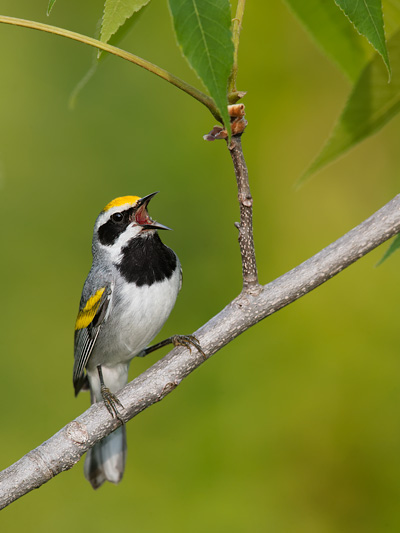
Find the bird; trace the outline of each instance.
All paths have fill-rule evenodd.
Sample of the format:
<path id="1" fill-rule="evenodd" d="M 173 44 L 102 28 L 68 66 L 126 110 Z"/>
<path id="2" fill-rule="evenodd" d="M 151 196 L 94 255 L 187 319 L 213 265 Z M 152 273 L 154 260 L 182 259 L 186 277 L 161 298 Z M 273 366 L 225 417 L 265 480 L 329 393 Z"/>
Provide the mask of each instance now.
<path id="1" fill-rule="evenodd" d="M 111 416 L 118 418 L 123 422 L 121 411 L 123 406 L 115 394 L 128 382 L 128 371 L 131 360 L 138 355 L 142 357 L 167 344 L 182 345 L 190 349 L 194 347 L 205 357 L 197 338 L 192 335 L 174 335 L 152 346 L 148 345 L 161 329 L 173 308 L 182 284 L 182 269 L 177 255 L 161 241 L 158 231 L 171 229 L 151 218 L 148 212 L 148 204 L 157 192 L 144 196 L 123 196 L 114 199 L 105 206 L 96 219 L 93 232 L 92 248 L 93 262 L 83 287 L 78 314 L 75 325 L 73 383 L 76 395 L 83 390 L 90 390 L 91 403 L 104 402 Z M 84 466 L 84 475 L 95 490 L 106 481 L 116 484 L 121 481 L 125 467 L 127 446 L 125 425 L 123 424 L 112 433 L 93 446 L 87 453 Z"/>

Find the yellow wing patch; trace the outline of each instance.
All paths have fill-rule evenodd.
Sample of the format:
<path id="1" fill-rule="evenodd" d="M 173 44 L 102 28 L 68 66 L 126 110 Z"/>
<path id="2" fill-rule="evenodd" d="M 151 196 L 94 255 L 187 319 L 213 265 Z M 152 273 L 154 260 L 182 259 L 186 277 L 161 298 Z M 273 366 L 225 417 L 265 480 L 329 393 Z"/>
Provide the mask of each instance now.
<path id="1" fill-rule="evenodd" d="M 84 308 L 79 311 L 75 326 L 75 330 L 79 330 L 87 327 L 91 323 L 94 318 L 99 307 L 101 298 L 106 288 L 101 288 L 92 296 L 88 300 Z"/>
<path id="2" fill-rule="evenodd" d="M 103 210 L 105 212 L 114 207 L 120 206 L 126 204 L 134 204 L 141 198 L 137 196 L 122 196 L 124 197 L 119 197 L 109 202 Z"/>

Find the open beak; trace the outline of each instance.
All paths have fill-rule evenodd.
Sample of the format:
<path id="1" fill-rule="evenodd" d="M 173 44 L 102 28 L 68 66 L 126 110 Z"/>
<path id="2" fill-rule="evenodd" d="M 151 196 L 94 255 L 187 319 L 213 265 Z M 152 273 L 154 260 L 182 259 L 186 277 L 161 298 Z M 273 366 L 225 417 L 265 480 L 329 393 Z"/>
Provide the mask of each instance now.
<path id="1" fill-rule="evenodd" d="M 147 229 L 171 230 L 172 229 L 155 221 L 151 219 L 147 211 L 147 207 L 150 201 L 158 192 L 158 191 L 146 196 L 138 200 L 136 204 L 135 209 L 133 216 L 134 221 L 143 228 Z"/>

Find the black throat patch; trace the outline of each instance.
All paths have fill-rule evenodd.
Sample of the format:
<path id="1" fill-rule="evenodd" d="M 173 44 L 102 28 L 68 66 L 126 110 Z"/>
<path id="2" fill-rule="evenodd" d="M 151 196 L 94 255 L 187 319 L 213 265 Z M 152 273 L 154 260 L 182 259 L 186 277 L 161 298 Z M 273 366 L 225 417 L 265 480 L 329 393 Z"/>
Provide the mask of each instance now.
<path id="1" fill-rule="evenodd" d="M 177 260 L 175 253 L 169 248 L 163 244 L 158 234 L 154 234 L 142 237 L 136 237 L 129 241 L 126 246 L 122 249 L 122 259 L 120 263 L 116 265 L 123 277 L 130 283 L 134 283 L 138 286 L 151 285 L 155 283 L 171 277 L 176 268 Z"/>

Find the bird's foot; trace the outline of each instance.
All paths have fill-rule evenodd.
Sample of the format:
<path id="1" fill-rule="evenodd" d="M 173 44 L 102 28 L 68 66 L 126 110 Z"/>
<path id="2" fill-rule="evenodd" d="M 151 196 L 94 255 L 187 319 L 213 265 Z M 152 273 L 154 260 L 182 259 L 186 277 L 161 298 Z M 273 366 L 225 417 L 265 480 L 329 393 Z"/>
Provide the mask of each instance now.
<path id="1" fill-rule="evenodd" d="M 101 392 L 104 403 L 107 409 L 112 417 L 117 419 L 124 423 L 124 421 L 119 412 L 118 407 L 124 409 L 124 407 L 117 397 L 103 384 L 101 387 Z"/>
<path id="2" fill-rule="evenodd" d="M 191 354 L 191 349 L 192 347 L 196 348 L 203 356 L 206 360 L 206 356 L 202 349 L 198 340 L 194 335 L 175 335 L 171 337 L 171 341 L 172 343 L 175 347 L 179 346 L 183 346 L 189 349 L 189 350 Z"/>

